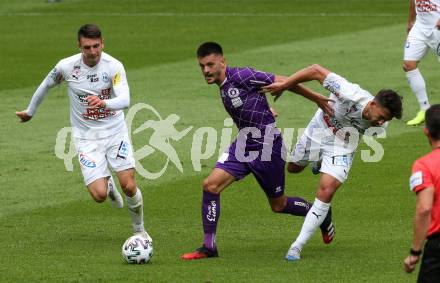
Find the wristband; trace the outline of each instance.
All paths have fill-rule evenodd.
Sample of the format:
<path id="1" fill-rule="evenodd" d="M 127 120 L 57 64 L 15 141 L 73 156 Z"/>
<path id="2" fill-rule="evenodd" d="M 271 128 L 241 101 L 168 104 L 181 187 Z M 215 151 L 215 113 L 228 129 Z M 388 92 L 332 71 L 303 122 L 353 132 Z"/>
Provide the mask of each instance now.
<path id="1" fill-rule="evenodd" d="M 418 251 L 411 248 L 410 251 L 410 255 L 416 256 L 420 256 L 422 254 L 422 250 L 418 250 Z"/>

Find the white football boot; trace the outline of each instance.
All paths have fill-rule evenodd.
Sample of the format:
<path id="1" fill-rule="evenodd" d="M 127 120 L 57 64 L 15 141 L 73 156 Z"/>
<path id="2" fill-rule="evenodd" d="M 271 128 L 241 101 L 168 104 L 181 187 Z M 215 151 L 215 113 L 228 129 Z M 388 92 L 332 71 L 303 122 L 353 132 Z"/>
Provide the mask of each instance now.
<path id="1" fill-rule="evenodd" d="M 297 247 L 292 244 L 287 253 L 285 257 L 286 260 L 291 261 L 296 261 L 300 260 L 300 256 L 301 250 Z"/>

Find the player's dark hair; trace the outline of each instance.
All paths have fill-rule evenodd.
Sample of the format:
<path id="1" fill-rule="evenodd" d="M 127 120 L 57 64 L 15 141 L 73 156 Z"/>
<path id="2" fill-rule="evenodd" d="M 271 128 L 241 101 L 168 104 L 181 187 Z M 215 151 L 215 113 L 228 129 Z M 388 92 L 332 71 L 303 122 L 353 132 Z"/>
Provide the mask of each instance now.
<path id="1" fill-rule="evenodd" d="M 197 56 L 201 58 L 205 57 L 212 54 L 223 55 L 222 47 L 217 43 L 215 42 L 205 42 L 200 45 L 197 50 Z"/>
<path id="2" fill-rule="evenodd" d="M 78 32 L 78 41 L 80 41 L 81 37 L 94 39 L 98 39 L 101 38 L 101 32 L 100 28 L 96 25 L 92 24 L 86 24 L 82 26 L 81 26 Z"/>
<path id="3" fill-rule="evenodd" d="M 380 106 L 385 108 L 389 110 L 390 114 L 394 117 L 398 119 L 401 119 L 402 115 L 402 99 L 403 99 L 398 93 L 393 90 L 387 89 L 381 89 L 375 97 L 375 100 Z"/>
<path id="4" fill-rule="evenodd" d="M 425 125 L 429 132 L 432 139 L 436 140 L 440 140 L 440 104 L 437 104 L 433 105 L 426 111 L 425 116 Z"/>

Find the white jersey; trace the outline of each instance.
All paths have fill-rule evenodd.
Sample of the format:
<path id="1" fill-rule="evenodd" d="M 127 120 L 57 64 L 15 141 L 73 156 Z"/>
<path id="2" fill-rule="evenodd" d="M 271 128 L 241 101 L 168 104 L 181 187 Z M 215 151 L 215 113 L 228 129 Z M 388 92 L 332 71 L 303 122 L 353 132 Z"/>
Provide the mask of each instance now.
<path id="1" fill-rule="evenodd" d="M 367 104 L 375 98 L 367 91 L 363 89 L 358 85 L 349 82 L 344 78 L 334 73 L 330 73 L 325 79 L 322 86 L 331 92 L 330 99 L 334 100 L 332 107 L 334 111 L 334 116 L 326 115 L 320 108 L 316 113 L 306 130 L 304 134 L 309 138 L 319 143 L 322 141 L 316 140 L 316 132 L 312 133 L 316 129 L 324 129 L 329 133 L 323 142 L 328 145 L 334 145 L 336 136 L 342 141 L 347 141 L 347 138 L 356 143 L 353 147 L 356 147 L 360 138 L 371 125 L 370 121 L 363 118 L 362 113 Z M 353 140 L 348 135 L 354 131 L 357 135 L 357 139 Z M 383 126 L 385 128 L 386 122 Z"/>
<path id="2" fill-rule="evenodd" d="M 428 33 L 427 36 L 432 32 L 437 22 L 440 18 L 440 0 L 412 0 L 415 1 L 416 19 L 415 25 L 424 31 L 424 33 Z"/>
<path id="3" fill-rule="evenodd" d="M 115 134 L 125 129 L 124 113 L 121 109 L 128 107 L 129 103 L 129 89 L 124 68 L 121 62 L 109 55 L 103 52 L 101 55 L 100 61 L 95 67 L 90 67 L 85 64 L 82 59 L 82 54 L 77 54 L 67 58 L 60 60 L 53 70 L 49 73 L 34 95 L 27 110 L 28 115 L 33 115 L 38 105 L 47 93 L 48 89 L 66 80 L 68 90 L 68 94 L 70 101 L 70 118 L 74 137 L 89 139 L 104 138 Z M 89 107 L 86 99 L 90 95 L 95 95 L 106 102 L 106 108 L 93 108 Z"/>

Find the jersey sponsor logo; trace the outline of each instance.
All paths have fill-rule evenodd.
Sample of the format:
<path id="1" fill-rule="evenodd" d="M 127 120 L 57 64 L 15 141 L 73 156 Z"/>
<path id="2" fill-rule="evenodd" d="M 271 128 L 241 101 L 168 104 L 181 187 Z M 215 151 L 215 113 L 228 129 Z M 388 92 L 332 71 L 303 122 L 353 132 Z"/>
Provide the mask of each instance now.
<path id="1" fill-rule="evenodd" d="M 88 103 L 86 98 L 88 97 L 88 94 L 77 94 L 78 98 L 78 100 L 82 103 L 86 103 L 86 104 Z"/>
<path id="2" fill-rule="evenodd" d="M 341 87 L 339 83 L 335 81 L 330 81 L 327 87 L 328 90 L 333 93 L 336 97 L 340 98 L 340 89 Z"/>
<path id="3" fill-rule="evenodd" d="M 438 10 L 436 4 L 429 0 L 416 0 L 416 6 L 417 12 L 429 12 L 436 11 Z"/>
<path id="4" fill-rule="evenodd" d="M 414 173 L 413 173 L 410 178 L 409 185 L 410 185 L 410 189 L 412 192 L 415 188 L 416 187 L 422 184 L 423 184 L 423 175 L 422 171 L 418 171 Z"/>
<path id="5" fill-rule="evenodd" d="M 363 134 L 365 133 L 365 129 L 363 129 L 360 122 L 354 118 L 350 118 L 350 123 L 359 133 Z"/>
<path id="6" fill-rule="evenodd" d="M 101 78 L 104 83 L 108 83 L 110 80 L 109 75 L 105 72 L 101 74 Z"/>
<path id="7" fill-rule="evenodd" d="M 347 114 L 351 112 L 355 112 L 359 110 L 358 105 L 357 104 L 353 105 L 350 109 L 348 109 L 346 113 L 347 113 Z"/>
<path id="8" fill-rule="evenodd" d="M 120 144 L 116 158 L 119 158 L 126 159 L 129 153 L 129 146 L 128 142 L 124 141 L 123 140 Z"/>
<path id="9" fill-rule="evenodd" d="M 90 168 L 95 168 L 96 166 L 96 162 L 86 155 L 87 154 L 80 153 L 79 158 L 80 164 L 85 167 Z"/>
<path id="10" fill-rule="evenodd" d="M 87 80 L 90 80 L 91 83 L 98 82 L 99 80 L 98 76 L 96 75 L 98 74 L 90 74 L 92 75 L 87 75 Z"/>
<path id="11" fill-rule="evenodd" d="M 323 117 L 324 121 L 328 127 L 332 130 L 334 134 L 336 134 L 338 130 L 342 129 L 343 127 L 343 125 L 333 116 L 329 116 L 325 113 L 324 112 Z"/>
<path id="12" fill-rule="evenodd" d="M 119 72 L 118 73 L 117 72 L 113 78 L 112 82 L 113 86 L 118 86 L 116 85 L 120 84 L 121 76 Z"/>
<path id="13" fill-rule="evenodd" d="M 231 100 L 232 106 L 235 108 L 241 107 L 243 105 L 243 101 L 242 100 L 239 96 L 240 95 L 240 91 L 239 89 L 234 87 L 230 87 L 226 92 L 226 95 L 224 95 L 223 90 L 221 93 L 223 98 L 227 95 Z"/>
<path id="14" fill-rule="evenodd" d="M 237 108 L 243 105 L 243 103 L 240 97 L 236 97 L 236 98 L 231 99 L 231 102 L 234 107 Z"/>
<path id="15" fill-rule="evenodd" d="M 97 120 L 102 119 L 107 117 L 116 115 L 116 112 L 108 109 L 98 108 L 86 108 L 86 113 L 83 113 L 83 117 L 86 119 L 93 120 Z"/>
<path id="16" fill-rule="evenodd" d="M 332 130 L 333 134 L 337 135 L 339 130 L 343 129 L 344 127 L 335 116 L 330 117 L 325 113 L 323 113 L 323 119 L 328 128 Z M 358 121 L 354 118 L 350 118 L 350 123 L 360 134 L 364 134 L 365 133 L 365 129 L 363 129 L 359 121 Z M 349 133 L 344 133 L 344 136 L 337 136 L 343 140 L 348 141 L 349 135 Z"/>
<path id="17" fill-rule="evenodd" d="M 347 155 L 344 155 L 340 156 L 333 156 L 332 159 L 332 164 L 336 166 L 340 166 L 347 167 L 350 165 L 350 159 Z"/>
<path id="18" fill-rule="evenodd" d="M 97 95 L 99 99 L 103 100 L 108 99 L 110 99 L 110 89 L 103 89 L 101 92 L 102 94 Z M 85 94 L 81 93 L 83 94 L 77 94 L 78 99 L 81 103 L 88 104 L 87 98 L 88 96 L 92 96 L 92 94 Z"/>

